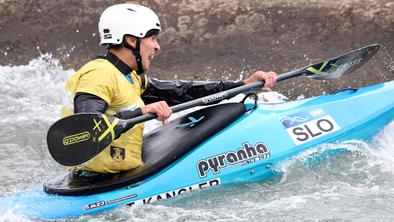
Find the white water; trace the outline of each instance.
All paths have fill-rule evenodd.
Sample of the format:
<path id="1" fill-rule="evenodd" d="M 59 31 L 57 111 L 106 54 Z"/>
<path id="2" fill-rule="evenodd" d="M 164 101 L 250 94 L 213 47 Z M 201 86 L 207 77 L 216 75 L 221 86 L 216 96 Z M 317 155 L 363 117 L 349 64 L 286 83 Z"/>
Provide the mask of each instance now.
<path id="1" fill-rule="evenodd" d="M 292 160 L 283 163 L 277 168 L 283 175 L 277 180 L 266 183 L 245 184 L 192 193 L 178 198 L 149 205 L 133 207 L 121 207 L 113 211 L 97 215 L 78 217 L 75 221 L 230 221 L 394 221 L 394 199 L 394 122 L 376 136 L 373 142 L 350 141 L 340 144 L 326 144 L 300 154 Z M 41 186 L 42 182 L 63 173 L 65 169 L 53 161 L 47 151 L 45 135 L 48 128 L 59 116 L 62 89 L 67 78 L 73 71 L 64 71 L 55 59 L 45 55 L 24 66 L 8 67 L 0 67 L 0 113 L 2 117 L 0 123 L 0 196 L 7 195 L 32 187 Z M 336 148 L 345 148 L 350 152 L 323 161 L 318 165 L 310 164 L 313 157 L 320 153 Z M 30 221 L 10 211 L 0 217 L 0 221 Z M 147 131 L 159 125 L 159 122 L 148 122 Z M 274 95 L 269 100 L 278 97 Z"/>

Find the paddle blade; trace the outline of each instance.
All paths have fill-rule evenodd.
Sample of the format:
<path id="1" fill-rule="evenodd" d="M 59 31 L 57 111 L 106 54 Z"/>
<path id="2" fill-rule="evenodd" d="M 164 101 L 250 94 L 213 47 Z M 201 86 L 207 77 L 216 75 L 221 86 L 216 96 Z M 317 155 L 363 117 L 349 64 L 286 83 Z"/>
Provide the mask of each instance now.
<path id="1" fill-rule="evenodd" d="M 83 113 L 69 116 L 59 120 L 50 127 L 47 136 L 47 141 L 49 152 L 56 161 L 65 166 L 75 166 L 84 163 L 98 154 L 103 150 L 112 142 L 115 137 L 114 128 L 118 119 L 114 118 L 109 119 L 109 118 L 102 114 L 87 114 Z"/>
<path id="2" fill-rule="evenodd" d="M 376 54 L 380 47 L 380 44 L 374 44 L 350 52 L 332 59 L 316 64 L 306 68 L 304 73 L 301 75 L 304 76 L 320 80 L 324 80 L 335 79 L 340 77 L 345 74 L 349 73 L 353 71 L 361 66 Z"/>

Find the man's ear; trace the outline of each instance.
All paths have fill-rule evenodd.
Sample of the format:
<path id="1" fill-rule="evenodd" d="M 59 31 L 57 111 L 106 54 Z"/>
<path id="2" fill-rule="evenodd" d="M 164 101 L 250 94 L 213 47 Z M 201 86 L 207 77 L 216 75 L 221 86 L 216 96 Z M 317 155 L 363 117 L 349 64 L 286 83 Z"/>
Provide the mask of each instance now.
<path id="1" fill-rule="evenodd" d="M 131 46 L 135 48 L 136 47 L 136 43 L 137 41 L 136 37 L 129 35 L 125 35 L 124 40 Z"/>

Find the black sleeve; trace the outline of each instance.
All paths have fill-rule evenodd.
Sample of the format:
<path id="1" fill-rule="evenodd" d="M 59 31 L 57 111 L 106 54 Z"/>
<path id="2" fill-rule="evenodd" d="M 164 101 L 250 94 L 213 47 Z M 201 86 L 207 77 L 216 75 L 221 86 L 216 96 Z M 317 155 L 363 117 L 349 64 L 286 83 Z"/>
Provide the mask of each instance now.
<path id="1" fill-rule="evenodd" d="M 108 106 L 108 105 L 104 100 L 99 97 L 92 94 L 86 93 L 77 93 L 75 97 L 74 98 L 74 113 L 103 113 L 107 110 Z"/>
<path id="2" fill-rule="evenodd" d="M 148 88 L 144 92 L 141 97 L 146 104 L 165 100 L 170 106 L 186 102 L 209 95 L 229 89 L 235 88 L 244 84 L 243 81 L 219 81 L 215 82 L 211 81 L 193 81 L 171 80 L 160 80 L 153 78 L 149 78 Z"/>
<path id="3" fill-rule="evenodd" d="M 103 113 L 107 110 L 108 106 L 108 105 L 104 100 L 97 96 L 91 94 L 85 93 L 77 93 L 74 99 L 74 112 L 77 113 Z M 127 110 L 119 112 L 115 114 L 116 117 L 122 119 L 128 119 L 136 117 L 142 115 L 141 107 L 133 110 Z"/>

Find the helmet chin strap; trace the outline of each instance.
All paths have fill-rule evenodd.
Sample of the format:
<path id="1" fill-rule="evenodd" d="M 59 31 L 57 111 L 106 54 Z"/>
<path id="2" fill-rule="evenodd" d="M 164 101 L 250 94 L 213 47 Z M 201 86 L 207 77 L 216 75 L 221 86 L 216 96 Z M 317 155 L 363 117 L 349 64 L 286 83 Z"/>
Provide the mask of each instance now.
<path id="1" fill-rule="evenodd" d="M 141 80 L 141 89 L 144 90 L 146 82 L 143 68 L 142 63 L 142 59 L 140 54 L 140 50 L 141 38 L 138 38 L 137 36 L 136 46 L 135 48 L 130 45 L 127 41 L 123 41 L 122 44 L 122 46 L 128 49 L 130 49 L 135 57 L 137 65 L 137 69 L 136 71 L 139 76 L 140 76 Z"/>
<path id="2" fill-rule="evenodd" d="M 135 48 L 130 45 L 127 41 L 123 41 L 122 46 L 128 49 L 130 49 L 135 57 L 137 65 L 137 69 L 136 71 L 139 75 L 143 73 L 144 73 L 143 67 L 142 64 L 142 59 L 140 54 L 140 50 L 141 38 L 135 38 L 137 39 L 136 43 L 136 47 Z"/>

